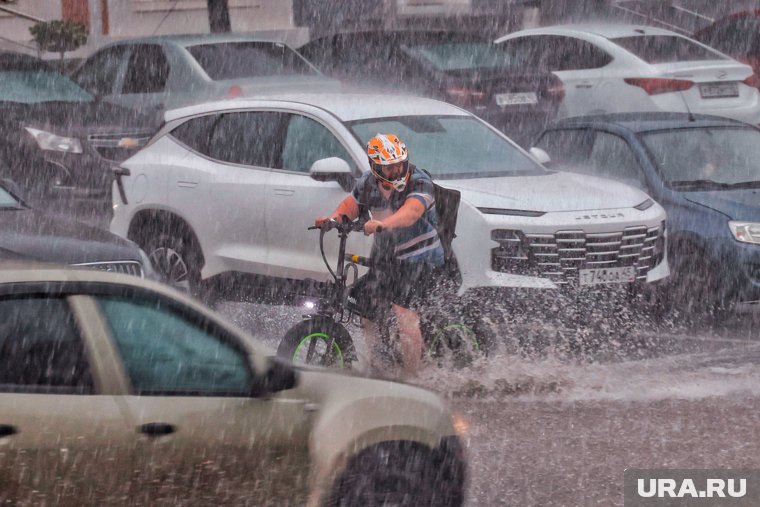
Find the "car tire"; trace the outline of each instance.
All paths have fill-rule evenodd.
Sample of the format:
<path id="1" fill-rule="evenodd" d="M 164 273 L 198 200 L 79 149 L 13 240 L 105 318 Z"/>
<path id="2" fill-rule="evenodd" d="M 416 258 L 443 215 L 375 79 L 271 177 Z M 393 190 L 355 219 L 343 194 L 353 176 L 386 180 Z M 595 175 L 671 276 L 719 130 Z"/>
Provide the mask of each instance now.
<path id="1" fill-rule="evenodd" d="M 321 315 L 312 317 L 297 324 L 288 330 L 278 347 L 277 355 L 291 362 L 295 363 L 316 365 L 339 368 L 346 368 L 350 367 L 355 357 L 353 342 L 345 328 L 329 317 Z M 332 353 L 328 353 L 330 343 L 332 343 Z M 311 346 L 315 347 L 310 350 Z"/>
<path id="2" fill-rule="evenodd" d="M 160 281 L 181 291 L 202 299 L 200 267 L 202 267 L 202 258 L 197 242 L 190 234 L 177 235 L 161 233 L 154 236 L 143 239 L 139 243 L 148 256 L 156 272 L 160 277 Z"/>
<path id="3" fill-rule="evenodd" d="M 464 497 L 464 466 L 458 467 L 458 477 L 442 477 L 440 464 L 431 450 L 420 444 L 408 441 L 382 442 L 366 449 L 350 459 L 343 474 L 337 480 L 332 493 L 325 505 L 333 507 L 363 506 L 367 507 L 394 506 L 426 507 L 431 506 L 454 507 L 462 505 Z"/>

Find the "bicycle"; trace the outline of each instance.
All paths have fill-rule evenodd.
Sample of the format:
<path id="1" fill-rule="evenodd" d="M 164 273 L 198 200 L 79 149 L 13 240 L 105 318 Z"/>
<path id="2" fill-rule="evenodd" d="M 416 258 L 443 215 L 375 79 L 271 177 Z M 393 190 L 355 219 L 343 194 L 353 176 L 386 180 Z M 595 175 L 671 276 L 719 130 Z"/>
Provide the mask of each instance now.
<path id="1" fill-rule="evenodd" d="M 346 252 L 347 239 L 351 232 L 363 231 L 364 221 L 345 221 L 328 220 L 321 227 L 309 226 L 308 230 L 320 230 L 320 249 L 323 260 L 333 280 L 329 282 L 317 302 L 310 301 L 316 312 L 304 316 L 303 320 L 289 329 L 278 346 L 277 354 L 295 363 L 348 368 L 357 358 L 353 340 L 345 326 L 360 315 L 349 298 L 349 281 L 354 282 L 358 279 L 359 266 L 381 269 L 382 265 L 368 258 Z M 454 359 L 456 365 L 469 364 L 475 354 L 487 354 L 490 348 L 490 340 L 486 339 L 487 333 L 480 324 L 469 319 L 451 319 L 449 315 L 434 312 L 423 312 L 421 326 L 425 343 L 425 353 L 432 359 Z M 326 257 L 324 246 L 324 237 L 327 232 L 334 229 L 338 231 L 339 245 L 336 269 L 332 269 Z M 387 334 L 382 338 L 387 342 L 392 341 Z"/>

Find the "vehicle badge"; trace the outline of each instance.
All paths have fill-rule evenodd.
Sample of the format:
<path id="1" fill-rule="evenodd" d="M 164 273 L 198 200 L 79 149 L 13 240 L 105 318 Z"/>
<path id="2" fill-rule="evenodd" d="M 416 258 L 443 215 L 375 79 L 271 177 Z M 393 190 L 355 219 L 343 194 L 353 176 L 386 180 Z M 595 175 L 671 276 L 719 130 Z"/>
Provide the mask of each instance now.
<path id="1" fill-rule="evenodd" d="M 118 143 L 118 147 L 123 148 L 133 148 L 138 147 L 139 143 L 137 139 L 129 137 L 125 137 L 125 138 L 120 139 Z"/>
<path id="2" fill-rule="evenodd" d="M 716 77 L 721 80 L 726 78 L 727 74 L 727 72 L 725 71 L 720 71 L 717 75 Z"/>

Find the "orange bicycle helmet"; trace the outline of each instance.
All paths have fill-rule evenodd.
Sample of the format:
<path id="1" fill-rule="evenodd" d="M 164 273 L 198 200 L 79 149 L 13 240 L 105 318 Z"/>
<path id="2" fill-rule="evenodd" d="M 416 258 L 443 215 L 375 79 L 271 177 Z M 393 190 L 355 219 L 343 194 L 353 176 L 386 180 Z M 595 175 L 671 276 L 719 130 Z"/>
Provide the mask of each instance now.
<path id="1" fill-rule="evenodd" d="M 408 151 L 405 144 L 394 134 L 378 134 L 368 141 L 367 152 L 372 173 L 381 183 L 387 189 L 393 188 L 399 192 L 404 190 L 409 179 Z M 382 171 L 383 167 L 395 165 L 401 163 L 403 168 L 399 176 L 392 180 L 387 178 Z"/>

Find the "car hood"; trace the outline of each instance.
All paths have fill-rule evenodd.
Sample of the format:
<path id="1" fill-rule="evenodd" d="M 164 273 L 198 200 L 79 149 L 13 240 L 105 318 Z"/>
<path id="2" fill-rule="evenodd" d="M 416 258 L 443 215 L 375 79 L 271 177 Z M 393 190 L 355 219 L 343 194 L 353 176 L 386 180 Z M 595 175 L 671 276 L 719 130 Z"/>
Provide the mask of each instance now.
<path id="1" fill-rule="evenodd" d="M 743 220 L 760 221 L 760 189 L 737 189 L 733 190 L 724 190 L 689 192 L 684 192 L 683 194 L 686 200 L 709 208 L 720 212 L 735 220 Z"/>
<path id="2" fill-rule="evenodd" d="M 82 137 L 87 134 L 102 133 L 140 132 L 149 130 L 149 119 L 137 112 L 101 101 L 87 102 L 60 102 L 56 101 L 33 104 L 16 103 L 3 105 L 1 112 L 3 116 L 2 123 L 15 122 L 20 127 L 30 127 L 62 135 L 77 137 Z"/>
<path id="3" fill-rule="evenodd" d="M 29 209 L 2 209 L 0 213 L 0 259 L 24 259 L 67 264 L 113 261 L 141 261 L 139 248 L 133 243 L 103 230 Z"/>
<path id="4" fill-rule="evenodd" d="M 639 189 L 612 180 L 566 172 L 550 172 L 546 174 L 526 176 L 515 176 L 436 181 L 442 186 L 460 191 L 464 200 L 477 207 L 553 212 L 630 208 L 640 204 L 649 197 Z"/>

